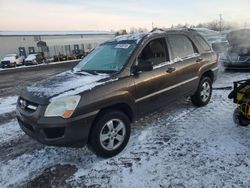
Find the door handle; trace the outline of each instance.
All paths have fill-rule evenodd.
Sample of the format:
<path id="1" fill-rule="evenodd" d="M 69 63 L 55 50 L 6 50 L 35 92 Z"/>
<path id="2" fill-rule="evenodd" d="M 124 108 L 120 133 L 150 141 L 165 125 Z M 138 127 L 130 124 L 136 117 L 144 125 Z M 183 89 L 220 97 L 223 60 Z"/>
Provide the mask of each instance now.
<path id="1" fill-rule="evenodd" d="M 175 67 L 171 67 L 166 70 L 167 73 L 171 73 L 175 71 L 177 69 Z"/>
<path id="2" fill-rule="evenodd" d="M 203 58 L 199 58 L 195 61 L 198 62 L 204 61 L 203 60 Z"/>

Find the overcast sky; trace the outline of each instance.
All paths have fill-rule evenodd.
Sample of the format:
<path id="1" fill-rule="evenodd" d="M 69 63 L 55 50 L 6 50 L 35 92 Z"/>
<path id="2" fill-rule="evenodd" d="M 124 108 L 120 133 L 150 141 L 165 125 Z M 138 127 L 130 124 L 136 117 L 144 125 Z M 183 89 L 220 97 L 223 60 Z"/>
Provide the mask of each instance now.
<path id="1" fill-rule="evenodd" d="M 184 24 L 196 24 L 202 22 L 206 22 L 219 19 L 219 13 L 223 14 L 223 18 L 228 21 L 237 22 L 242 25 L 246 22 L 250 26 L 250 0 L 122 0 L 124 1 L 118 0 L 0 0 L 0 30 L 111 30 L 111 29 L 115 30 L 124 28 L 127 29 L 134 27 L 151 28 L 153 21 L 155 26 L 160 27 L 169 27 L 173 24 L 175 25 L 179 23 Z"/>

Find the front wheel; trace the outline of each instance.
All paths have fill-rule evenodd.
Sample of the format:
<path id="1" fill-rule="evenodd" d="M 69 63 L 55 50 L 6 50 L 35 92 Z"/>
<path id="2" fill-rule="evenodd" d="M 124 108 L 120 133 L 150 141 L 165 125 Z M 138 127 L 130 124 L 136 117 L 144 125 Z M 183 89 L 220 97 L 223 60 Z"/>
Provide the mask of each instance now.
<path id="1" fill-rule="evenodd" d="M 201 107 L 207 105 L 211 98 L 212 94 L 212 83 L 211 78 L 207 77 L 202 77 L 199 84 L 198 88 L 196 92 L 191 98 L 192 103 L 196 106 L 199 107 Z"/>
<path id="2" fill-rule="evenodd" d="M 129 140 L 131 127 L 130 126 L 130 121 L 127 116 L 123 112 L 117 111 L 106 111 L 108 112 L 103 113 L 94 124 L 91 132 L 89 137 L 89 141 L 88 145 L 91 150 L 98 156 L 105 158 L 113 157 L 114 156 L 121 152 L 126 146 Z"/>

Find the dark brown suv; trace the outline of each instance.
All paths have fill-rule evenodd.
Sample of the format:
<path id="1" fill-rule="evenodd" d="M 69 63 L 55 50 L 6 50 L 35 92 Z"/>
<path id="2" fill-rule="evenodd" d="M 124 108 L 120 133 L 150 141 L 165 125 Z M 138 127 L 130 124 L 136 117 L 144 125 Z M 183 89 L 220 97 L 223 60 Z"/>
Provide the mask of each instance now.
<path id="1" fill-rule="evenodd" d="M 180 30 L 156 30 L 152 32 L 125 36 L 120 36 L 102 44 L 95 49 L 78 64 L 73 70 L 65 72 L 26 88 L 20 96 L 17 103 L 17 119 L 24 132 L 38 141 L 47 145 L 77 147 L 88 145 L 93 152 L 102 157 L 111 157 L 122 151 L 127 144 L 130 136 L 130 125 L 133 120 L 147 113 L 162 107 L 181 97 L 190 96 L 193 104 L 199 107 L 207 104 L 211 98 L 212 84 L 217 74 L 217 57 L 202 36 L 196 32 L 188 29 Z"/>

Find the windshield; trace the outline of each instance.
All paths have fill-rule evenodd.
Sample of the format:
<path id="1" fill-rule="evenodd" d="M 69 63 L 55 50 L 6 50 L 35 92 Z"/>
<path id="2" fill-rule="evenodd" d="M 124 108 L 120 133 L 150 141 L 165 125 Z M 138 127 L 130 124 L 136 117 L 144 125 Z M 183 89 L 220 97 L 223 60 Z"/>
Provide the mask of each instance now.
<path id="1" fill-rule="evenodd" d="M 106 43 L 104 44 L 99 46 L 95 49 L 78 64 L 74 69 L 76 71 L 84 71 L 89 72 L 93 71 L 100 72 L 117 72 L 121 70 L 128 60 L 134 50 L 136 46 L 136 43 Z"/>

